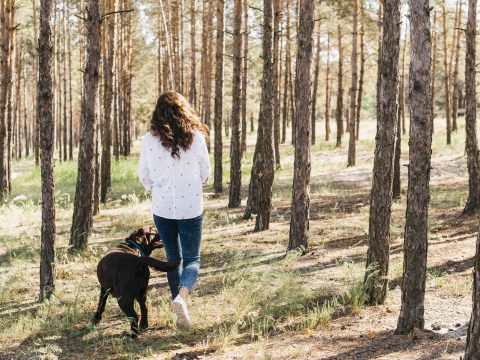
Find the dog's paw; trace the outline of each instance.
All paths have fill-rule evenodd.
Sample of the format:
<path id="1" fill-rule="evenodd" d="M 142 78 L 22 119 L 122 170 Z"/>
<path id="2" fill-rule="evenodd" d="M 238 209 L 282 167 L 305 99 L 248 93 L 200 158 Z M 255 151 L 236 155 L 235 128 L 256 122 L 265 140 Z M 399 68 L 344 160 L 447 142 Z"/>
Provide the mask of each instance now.
<path id="1" fill-rule="evenodd" d="M 148 328 L 148 326 L 149 326 L 147 321 L 143 322 L 140 322 L 140 329 L 141 329 L 143 330 Z"/>
<path id="2" fill-rule="evenodd" d="M 98 324 L 101 320 L 101 315 L 100 317 L 97 313 L 93 316 L 92 321 L 92 325 L 94 325 L 94 326 Z"/>

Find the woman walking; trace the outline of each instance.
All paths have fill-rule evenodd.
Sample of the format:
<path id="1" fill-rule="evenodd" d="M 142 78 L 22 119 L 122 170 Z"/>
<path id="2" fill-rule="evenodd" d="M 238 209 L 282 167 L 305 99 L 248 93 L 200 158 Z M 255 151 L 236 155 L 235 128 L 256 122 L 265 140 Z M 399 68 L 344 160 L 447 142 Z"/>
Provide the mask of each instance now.
<path id="1" fill-rule="evenodd" d="M 177 327 L 187 330 L 191 324 L 187 306 L 187 299 L 197 280 L 199 272 L 203 206 L 202 187 L 211 174 L 210 165 L 206 141 L 208 141 L 207 128 L 198 118 L 193 108 L 182 95 L 172 91 L 162 94 L 158 100 L 152 117 L 150 130 L 143 139 L 139 163 L 139 178 L 144 187 L 152 193 L 152 209 L 154 221 L 164 245 L 168 261 L 183 260 L 178 268 L 167 275 L 173 301 L 172 307 L 177 319 Z"/>

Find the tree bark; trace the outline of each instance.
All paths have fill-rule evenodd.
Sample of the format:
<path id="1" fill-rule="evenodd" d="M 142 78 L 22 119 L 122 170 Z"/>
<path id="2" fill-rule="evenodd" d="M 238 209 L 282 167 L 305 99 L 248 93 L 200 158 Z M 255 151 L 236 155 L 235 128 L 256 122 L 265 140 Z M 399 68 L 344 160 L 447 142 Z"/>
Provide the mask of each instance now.
<path id="1" fill-rule="evenodd" d="M 92 221 L 92 209 L 94 178 L 95 134 L 95 108 L 99 77 L 101 25 L 101 21 L 98 0 L 89 0 L 86 24 L 87 30 L 87 56 L 85 69 L 83 79 L 84 84 L 81 114 L 81 127 L 77 178 L 70 243 L 76 249 L 82 249 L 86 247 Z"/>
<path id="2" fill-rule="evenodd" d="M 431 162 L 431 143 L 432 139 L 431 128 L 432 119 L 431 106 L 431 31 L 429 0 L 409 0 L 410 14 L 411 63 L 410 68 L 410 99 L 409 103 L 410 109 L 409 165 L 407 203 L 405 231 L 403 276 L 402 293 L 402 304 L 396 331 L 397 334 L 406 334 L 414 328 L 424 328 L 424 305 L 428 241 L 427 236 L 428 224 L 429 185 Z"/>
<path id="3" fill-rule="evenodd" d="M 479 231 L 476 243 L 476 251 L 473 275 L 472 306 L 472 311 L 467 334 L 467 341 L 464 360 L 476 360 L 480 358 L 480 229 Z M 476 7 L 476 0 L 468 0 L 471 7 Z"/>
<path id="4" fill-rule="evenodd" d="M 325 84 L 326 88 L 325 93 L 325 139 L 328 143 L 330 135 L 330 103 L 331 97 L 330 82 L 330 33 L 327 33 L 327 54 L 326 75 L 326 79 Z"/>
<path id="5" fill-rule="evenodd" d="M 285 45 L 285 66 L 284 87 L 283 102 L 282 125 L 282 143 L 286 143 L 286 138 L 287 128 L 289 121 L 288 119 L 289 113 L 288 109 L 289 105 L 288 101 L 289 97 L 289 93 L 291 78 L 291 47 L 290 24 L 290 0 L 286 0 L 286 6 Z"/>
<path id="6" fill-rule="evenodd" d="M 449 74 L 448 63 L 447 56 L 448 58 L 447 38 L 446 15 L 446 0 L 443 0 L 442 5 L 442 14 L 443 28 L 444 62 L 444 72 L 445 102 L 446 123 L 447 145 L 451 145 L 451 130 L 450 107 L 450 87 Z"/>
<path id="7" fill-rule="evenodd" d="M 320 62 L 321 44 L 321 40 L 320 31 L 318 28 L 317 39 L 317 43 L 315 59 L 314 77 L 313 84 L 313 90 L 311 101 L 312 101 L 311 108 L 311 145 L 315 144 L 316 140 L 316 105 L 317 101 L 318 85 L 320 69 Z"/>
<path id="8" fill-rule="evenodd" d="M 67 16 L 68 20 L 67 25 L 67 31 L 68 53 L 68 66 L 69 98 L 69 160 L 73 160 L 73 106 L 72 83 L 72 71 L 71 48 L 71 44 L 70 21 L 70 2 L 71 1 L 67 0 Z"/>
<path id="9" fill-rule="evenodd" d="M 41 178 L 42 206 L 41 245 L 40 256 L 40 302 L 50 298 L 53 293 L 55 285 L 55 238 L 56 234 L 55 213 L 54 170 L 54 136 L 55 126 L 53 118 L 53 94 L 52 71 L 52 53 L 51 30 L 50 24 L 52 16 L 52 2 L 49 0 L 41 0 L 40 11 L 40 37 L 38 43 L 38 54 L 39 76 L 37 93 L 38 97 L 37 109 L 39 118 L 40 136 Z"/>
<path id="10" fill-rule="evenodd" d="M 104 109 L 103 116 L 103 123 L 101 129 L 102 146 L 101 163 L 100 199 L 102 203 L 106 204 L 107 194 L 111 186 L 111 147 L 112 143 L 111 134 L 111 119 L 113 92 L 113 67 L 115 43 L 115 26 L 113 17 L 106 18 L 107 24 L 105 38 L 106 47 L 105 56 L 103 60 L 103 78 L 104 82 L 103 105 Z M 114 0 L 108 0 L 108 12 L 116 11 Z"/>
<path id="11" fill-rule="evenodd" d="M 357 45 L 358 29 L 358 6 L 359 8 L 358 0 L 353 0 L 353 27 L 352 46 L 351 69 L 352 81 L 350 91 L 350 103 L 349 126 L 350 140 L 349 138 L 348 161 L 347 167 L 355 166 L 356 158 L 356 138 L 355 140 L 356 132 L 356 112 L 357 76 Z"/>
<path id="12" fill-rule="evenodd" d="M 35 56 L 33 56 L 33 63 L 34 85 L 33 89 L 34 89 L 32 97 L 33 99 L 33 103 L 36 104 L 38 96 L 37 95 L 38 71 L 38 53 L 37 55 L 38 43 L 37 16 L 36 0 L 32 0 L 33 17 L 32 15 L 34 41 L 33 39 L 34 46 L 34 50 Z M 39 146 L 40 138 L 39 125 L 39 121 L 37 109 L 36 108 L 33 115 L 35 120 L 34 125 L 34 148 L 35 164 L 37 167 L 40 163 L 40 155 Z"/>
<path id="13" fill-rule="evenodd" d="M 342 34 L 341 27 L 342 26 L 338 25 L 338 51 L 339 55 L 338 64 L 338 79 L 337 94 L 336 115 L 337 133 L 336 146 L 339 147 L 341 146 L 342 137 L 343 133 L 343 108 L 344 104 L 343 99 L 343 57 L 342 38 Z"/>
<path id="14" fill-rule="evenodd" d="M 381 80 L 381 72 L 382 50 L 382 38 L 383 6 L 383 1 L 379 4 L 377 16 L 378 36 L 377 59 L 377 71 L 376 94 L 376 108 L 377 122 L 378 120 L 378 116 L 380 112 L 380 102 Z"/>
<path id="15" fill-rule="evenodd" d="M 242 81 L 242 90 L 241 102 L 242 106 L 241 113 L 241 118 L 242 128 L 241 132 L 242 138 L 241 143 L 242 157 L 244 157 L 246 153 L 247 147 L 247 104 L 248 70 L 248 55 L 249 51 L 248 46 L 249 35 L 248 16 L 248 0 L 242 0 L 243 18 L 243 58 Z"/>
<path id="16" fill-rule="evenodd" d="M 312 37 L 314 26 L 313 15 L 314 17 L 315 2 L 312 0 L 300 0 L 299 26 L 296 71 L 295 100 L 296 111 L 295 114 L 296 138 L 293 185 L 292 204 L 288 250 L 301 248 L 304 253 L 308 249 L 310 194 L 309 195 L 310 181 L 311 162 L 310 155 L 310 109 L 311 83 L 310 72 L 312 59 L 313 43 Z"/>
<path id="17" fill-rule="evenodd" d="M 197 102 L 196 81 L 196 45 L 195 47 L 196 42 L 195 38 L 196 30 L 196 20 L 195 16 L 196 12 L 196 0 L 191 0 L 190 4 L 191 28 L 190 36 L 191 66 L 190 84 L 189 99 L 190 103 L 195 107 Z"/>
<path id="18" fill-rule="evenodd" d="M 365 67 L 365 61 L 366 61 L 364 48 L 365 46 L 364 37 L 365 33 L 364 22 L 365 22 L 364 15 L 364 1 L 360 0 L 360 14 L 361 18 L 360 35 L 360 75 L 358 89 L 356 119 L 356 140 L 360 139 L 359 138 L 360 119 L 361 115 L 362 105 L 363 90 Z"/>
<path id="19" fill-rule="evenodd" d="M 393 189 L 393 198 L 396 199 L 400 198 L 401 190 L 401 149 L 402 127 L 405 123 L 405 58 L 407 42 L 407 25 L 405 25 L 404 41 L 402 50 L 401 69 L 399 96 L 398 116 L 397 127 L 397 135 L 395 147 L 394 166 Z"/>
<path id="20" fill-rule="evenodd" d="M 393 164 L 398 117 L 398 93 L 399 71 L 400 35 L 400 0 L 384 0 L 382 41 L 382 50 L 379 111 L 377 123 L 376 145 L 374 161 L 369 224 L 369 237 L 365 277 L 364 281 L 369 305 L 381 304 L 385 301 L 388 281 L 390 229 L 391 203 L 392 199 Z"/>
<path id="21" fill-rule="evenodd" d="M 474 214 L 480 206 L 480 171 L 478 141 L 477 142 L 476 109 L 477 108 L 476 99 L 476 15 L 477 1 L 470 0 L 468 18 L 466 37 L 466 43 L 465 74 L 466 96 L 466 141 L 467 163 L 469 178 L 469 192 L 467 202 L 463 211 L 464 214 Z"/>
<path id="22" fill-rule="evenodd" d="M 462 33 L 459 29 L 461 27 L 462 11 L 462 1 L 456 1 L 459 8 L 458 15 L 458 21 L 456 25 L 456 39 L 455 60 L 453 78 L 453 83 L 452 106 L 452 131 L 456 131 L 457 129 L 458 102 L 459 82 L 458 78 L 459 68 L 460 43 L 460 40 Z"/>
<path id="23" fill-rule="evenodd" d="M 436 71 L 436 67 L 437 59 L 436 61 L 437 51 L 437 30 L 436 26 L 437 22 L 437 15 L 435 11 L 434 10 L 433 23 L 432 46 L 432 102 L 431 106 L 432 106 L 431 110 L 432 116 L 432 133 L 434 133 L 434 127 L 435 113 L 434 109 L 435 103 L 435 87 Z M 403 132 L 405 135 L 405 128 Z"/>
<path id="24" fill-rule="evenodd" d="M 241 107 L 240 103 L 241 99 L 241 63 L 242 37 L 241 33 L 242 25 L 242 0 L 234 0 L 234 5 L 233 14 L 234 18 L 233 31 L 233 68 L 232 91 L 232 114 L 231 121 L 232 131 L 230 153 L 231 162 L 230 171 L 230 178 L 229 199 L 228 208 L 234 208 L 240 206 L 241 200 L 241 140 L 240 115 Z"/>
<path id="25" fill-rule="evenodd" d="M 281 127 L 280 116 L 280 66 L 280 41 L 281 7 L 280 0 L 273 0 L 274 17 L 273 34 L 273 51 L 274 73 L 274 108 L 273 121 L 274 143 L 274 151 L 276 168 L 281 169 L 280 156 L 280 138 L 281 132 L 280 125 Z"/>
<path id="26" fill-rule="evenodd" d="M 222 158 L 223 154 L 222 130 L 223 114 L 223 89 L 224 67 L 223 63 L 224 41 L 224 9 L 225 5 L 224 0 L 217 0 L 216 49 L 216 56 L 215 60 L 216 64 L 215 80 L 214 121 L 215 144 L 214 151 L 214 191 L 220 194 L 223 190 L 222 180 L 223 174 Z M 205 66 L 208 66 L 208 61 L 205 59 Z M 205 101 L 206 106 L 209 106 L 209 102 Z M 203 78 L 207 81 L 207 75 Z M 205 67 L 203 71 L 208 72 Z M 203 89 L 208 90 L 206 86 Z M 211 55 L 207 55 L 209 59 Z"/>

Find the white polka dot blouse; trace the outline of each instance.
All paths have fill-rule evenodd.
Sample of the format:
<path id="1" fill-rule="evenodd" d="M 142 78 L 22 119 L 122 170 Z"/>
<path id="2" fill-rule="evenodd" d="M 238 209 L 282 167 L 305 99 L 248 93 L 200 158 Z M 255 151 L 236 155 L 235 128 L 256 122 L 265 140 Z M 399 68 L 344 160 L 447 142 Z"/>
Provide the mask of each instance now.
<path id="1" fill-rule="evenodd" d="M 202 193 L 203 185 L 211 175 L 211 170 L 208 152 L 205 139 L 202 133 L 197 130 L 190 148 L 185 151 L 180 148 L 179 158 L 173 158 L 170 151 L 164 148 L 160 140 L 149 132 L 145 135 L 142 141 L 139 165 L 139 177 L 142 184 L 147 190 L 152 192 L 152 210 L 155 215 L 171 219 L 187 219 L 197 217 L 203 213 L 203 198 Z"/>

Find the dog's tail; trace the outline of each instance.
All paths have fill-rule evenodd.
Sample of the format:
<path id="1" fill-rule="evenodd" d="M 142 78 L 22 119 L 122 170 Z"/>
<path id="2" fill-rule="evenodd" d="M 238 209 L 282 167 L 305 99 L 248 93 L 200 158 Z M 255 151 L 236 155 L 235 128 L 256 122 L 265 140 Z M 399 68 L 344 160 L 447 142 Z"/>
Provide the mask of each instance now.
<path id="1" fill-rule="evenodd" d="M 153 268 L 156 270 L 166 272 L 173 270 L 178 267 L 180 261 L 171 262 L 167 262 L 161 261 L 152 257 L 141 257 L 140 260 L 142 264 Z"/>

